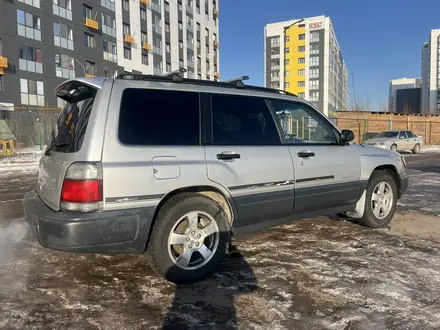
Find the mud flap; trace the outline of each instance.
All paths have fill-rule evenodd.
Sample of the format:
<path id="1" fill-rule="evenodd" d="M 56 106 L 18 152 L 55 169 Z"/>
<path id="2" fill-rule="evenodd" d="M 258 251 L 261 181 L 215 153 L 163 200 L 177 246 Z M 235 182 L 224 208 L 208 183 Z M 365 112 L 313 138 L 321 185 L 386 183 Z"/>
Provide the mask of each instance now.
<path id="1" fill-rule="evenodd" d="M 357 203 L 355 209 L 351 211 L 347 211 L 346 214 L 347 217 L 359 219 L 362 218 L 365 210 L 366 192 L 366 190 L 365 189 L 361 197 Z"/>

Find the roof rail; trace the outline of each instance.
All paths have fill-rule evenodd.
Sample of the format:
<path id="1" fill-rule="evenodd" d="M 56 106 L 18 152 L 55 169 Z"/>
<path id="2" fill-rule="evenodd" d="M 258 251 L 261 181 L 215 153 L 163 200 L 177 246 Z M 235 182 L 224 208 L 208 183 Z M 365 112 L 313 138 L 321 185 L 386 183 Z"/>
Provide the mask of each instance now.
<path id="1" fill-rule="evenodd" d="M 187 69 L 183 67 L 182 67 L 177 70 L 167 73 L 162 76 L 165 76 L 171 78 L 173 82 L 183 82 L 184 77 L 183 76 L 184 73 L 187 72 Z"/>
<path id="2" fill-rule="evenodd" d="M 119 80 L 129 80 L 148 81 L 152 81 L 168 83 L 172 82 L 189 84 L 193 85 L 208 86 L 230 88 L 235 88 L 251 90 L 265 92 L 281 94 L 293 96 L 297 96 L 298 95 L 282 90 L 269 88 L 257 86 L 249 85 L 245 85 L 242 80 L 246 80 L 250 77 L 245 76 L 225 81 L 216 81 L 195 79 L 187 78 L 183 78 L 180 74 L 171 72 L 164 75 L 150 75 L 126 73 L 120 74 L 114 79 Z"/>

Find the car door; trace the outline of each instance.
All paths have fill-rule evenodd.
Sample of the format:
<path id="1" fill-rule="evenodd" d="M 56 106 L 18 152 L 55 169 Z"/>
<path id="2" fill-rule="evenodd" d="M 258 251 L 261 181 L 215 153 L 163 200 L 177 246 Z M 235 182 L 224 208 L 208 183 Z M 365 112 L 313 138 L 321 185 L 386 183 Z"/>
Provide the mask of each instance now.
<path id="1" fill-rule="evenodd" d="M 414 149 L 415 145 L 418 143 L 417 138 L 417 137 L 414 133 L 410 131 L 406 131 L 408 144 L 408 149 Z"/>
<path id="2" fill-rule="evenodd" d="M 234 227 L 240 227 L 257 224 L 261 222 L 279 218 L 289 215 L 293 209 L 294 197 L 293 183 L 294 179 L 293 165 L 288 148 L 282 144 L 276 125 L 265 100 L 261 98 L 215 94 L 203 96 L 206 110 L 205 147 L 208 178 L 226 188 L 230 193 L 238 211 L 238 216 L 234 222 Z"/>
<path id="3" fill-rule="evenodd" d="M 295 179 L 295 203 L 293 213 L 298 214 L 326 210 L 355 203 L 361 197 L 361 171 L 360 156 L 353 145 L 343 145 L 339 142 L 340 138 L 339 133 L 323 115 L 308 105 L 298 102 L 270 101 L 270 105 L 277 117 L 284 134 L 284 140 L 290 151 L 294 163 Z"/>
<path id="4" fill-rule="evenodd" d="M 401 151 L 401 150 L 405 150 L 410 149 L 408 138 L 408 137 L 405 131 L 400 131 L 398 136 L 397 143 L 397 149 Z"/>

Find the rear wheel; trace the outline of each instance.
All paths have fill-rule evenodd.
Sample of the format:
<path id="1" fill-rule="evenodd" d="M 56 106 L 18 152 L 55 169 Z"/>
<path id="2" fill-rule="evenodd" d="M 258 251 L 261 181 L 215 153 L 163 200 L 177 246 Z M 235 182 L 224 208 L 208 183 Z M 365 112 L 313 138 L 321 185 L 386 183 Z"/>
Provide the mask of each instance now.
<path id="1" fill-rule="evenodd" d="M 416 154 L 420 152 L 420 145 L 418 144 L 416 144 L 412 150 L 413 153 Z"/>
<path id="2" fill-rule="evenodd" d="M 366 192 L 366 198 L 364 214 L 362 218 L 357 221 L 364 226 L 375 228 L 383 227 L 389 224 L 393 217 L 395 212 L 397 201 L 397 190 L 394 177 L 386 171 L 374 171 L 369 181 Z"/>
<path id="3" fill-rule="evenodd" d="M 147 251 L 151 267 L 160 275 L 169 281 L 178 284 L 191 284 L 204 279 L 210 275 L 223 260 L 229 243 L 229 229 L 227 216 L 221 206 L 208 197 L 193 193 L 187 193 L 173 197 L 165 203 L 157 216 Z"/>
<path id="4" fill-rule="evenodd" d="M 397 152 L 397 145 L 395 144 L 393 144 L 390 149 L 393 151 Z"/>

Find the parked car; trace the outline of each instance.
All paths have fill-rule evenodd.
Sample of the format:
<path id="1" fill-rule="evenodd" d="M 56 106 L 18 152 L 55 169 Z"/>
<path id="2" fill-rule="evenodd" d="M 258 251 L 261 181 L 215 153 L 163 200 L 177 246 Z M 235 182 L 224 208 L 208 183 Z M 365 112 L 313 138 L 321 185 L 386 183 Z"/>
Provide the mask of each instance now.
<path id="1" fill-rule="evenodd" d="M 408 187 L 408 180 L 404 159 L 394 152 L 352 144 L 354 133 L 348 130 L 339 131 L 323 114 L 303 99 L 284 91 L 244 85 L 243 78 L 225 82 L 219 82 L 185 79 L 178 73 L 167 76 L 123 74 L 116 79 L 94 78 L 79 78 L 67 81 L 56 88 L 55 94 L 68 103 L 61 114 L 52 139 L 40 161 L 37 188 L 25 196 L 24 207 L 27 221 L 41 246 L 63 251 L 83 253 L 146 253 L 153 269 L 171 282 L 185 284 L 196 282 L 209 276 L 224 258 L 232 235 L 243 235 L 301 219 L 345 212 L 363 225 L 376 228 L 386 226 L 393 217 L 397 201 Z"/>
<path id="2" fill-rule="evenodd" d="M 385 149 L 389 149 L 393 151 L 398 151 L 411 150 L 414 154 L 419 153 L 423 144 L 423 138 L 410 131 L 383 131 L 371 139 L 367 141 L 365 145 L 377 147 Z"/>

